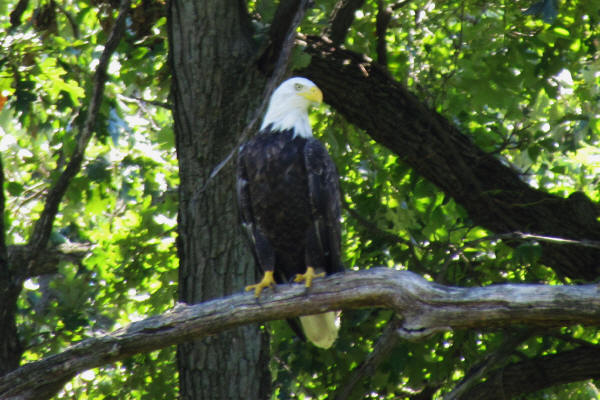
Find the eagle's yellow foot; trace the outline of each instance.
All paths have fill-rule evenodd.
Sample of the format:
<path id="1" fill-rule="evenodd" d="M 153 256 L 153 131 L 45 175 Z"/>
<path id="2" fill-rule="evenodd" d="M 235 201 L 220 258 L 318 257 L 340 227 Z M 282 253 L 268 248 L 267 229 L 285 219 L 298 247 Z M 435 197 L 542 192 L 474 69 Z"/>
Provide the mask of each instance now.
<path id="1" fill-rule="evenodd" d="M 275 287 L 275 281 L 273 277 L 273 271 L 266 270 L 261 281 L 256 284 L 246 286 L 245 290 L 248 291 L 254 289 L 255 293 L 255 297 L 259 297 L 263 289 L 269 287 Z"/>
<path id="2" fill-rule="evenodd" d="M 320 273 L 316 274 L 313 267 L 309 266 L 308 266 L 305 273 L 303 274 L 297 274 L 294 280 L 294 282 L 300 282 L 304 281 L 307 288 L 312 286 L 312 279 L 319 277 L 323 277 L 325 276 L 325 272 Z"/>

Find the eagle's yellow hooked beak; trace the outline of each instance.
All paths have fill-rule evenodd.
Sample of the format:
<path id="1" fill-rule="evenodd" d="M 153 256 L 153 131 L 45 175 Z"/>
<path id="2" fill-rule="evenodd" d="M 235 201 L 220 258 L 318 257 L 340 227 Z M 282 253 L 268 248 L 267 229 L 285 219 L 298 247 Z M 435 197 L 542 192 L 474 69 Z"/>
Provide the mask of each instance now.
<path id="1" fill-rule="evenodd" d="M 298 94 L 300 95 L 314 103 L 319 104 L 321 104 L 323 100 L 323 96 L 322 92 L 318 87 L 314 86 L 313 86 Z"/>

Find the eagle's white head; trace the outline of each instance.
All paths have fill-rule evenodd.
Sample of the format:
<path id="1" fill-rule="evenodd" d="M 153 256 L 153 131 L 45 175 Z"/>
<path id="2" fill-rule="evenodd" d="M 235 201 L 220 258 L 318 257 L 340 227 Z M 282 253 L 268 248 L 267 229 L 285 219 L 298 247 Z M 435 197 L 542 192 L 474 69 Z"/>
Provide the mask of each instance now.
<path id="1" fill-rule="evenodd" d="M 312 137 L 312 131 L 308 116 L 308 110 L 311 105 L 321 104 L 323 96 L 321 90 L 311 81 L 305 78 L 299 77 L 293 77 L 283 82 L 276 88 L 271 97 L 263 122 L 261 126 L 261 130 L 270 125 L 272 131 L 294 129 L 295 135 L 299 135 L 303 137 Z"/>

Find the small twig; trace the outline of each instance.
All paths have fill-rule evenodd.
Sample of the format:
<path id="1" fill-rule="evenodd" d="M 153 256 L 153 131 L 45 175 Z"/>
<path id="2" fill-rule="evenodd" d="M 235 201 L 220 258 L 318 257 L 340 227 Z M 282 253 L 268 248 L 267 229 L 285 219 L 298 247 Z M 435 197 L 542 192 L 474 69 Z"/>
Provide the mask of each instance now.
<path id="1" fill-rule="evenodd" d="M 521 123 L 517 123 L 506 138 L 504 138 L 497 148 L 493 150 L 485 153 L 489 155 L 494 155 L 499 154 L 503 151 L 507 149 L 517 149 L 522 147 L 526 143 L 528 139 L 524 139 L 515 141 L 512 139 L 515 137 L 519 137 L 521 133 L 525 131 L 530 128 L 533 124 L 527 124 L 523 126 Z M 489 129 L 493 132 L 497 132 L 497 129 L 491 128 Z"/>
<path id="2" fill-rule="evenodd" d="M 35 184 L 30 187 L 25 189 L 21 194 L 21 198 L 16 198 L 9 202 L 9 208 L 18 213 L 26 204 L 32 201 L 42 198 L 47 189 L 46 187 L 46 183 L 43 181 Z M 29 210 L 26 211 L 29 213 Z"/>
<path id="3" fill-rule="evenodd" d="M 160 126 L 155 122 L 154 117 L 154 113 L 148 109 L 148 104 L 153 106 L 158 107 L 164 108 L 171 111 L 171 105 L 167 103 L 159 102 L 161 101 L 146 100 L 142 98 L 134 96 L 129 97 L 120 94 L 116 96 L 121 100 L 128 103 L 132 103 L 136 104 L 139 109 L 145 114 L 147 119 L 151 125 L 153 130 L 157 131 L 160 130 Z"/>
<path id="4" fill-rule="evenodd" d="M 383 237 L 397 244 L 403 244 L 409 246 L 411 242 L 393 233 L 384 230 L 380 228 L 373 222 L 365 218 L 356 211 L 350 207 L 346 201 L 342 201 L 342 206 L 358 223 L 364 227 L 369 231 L 374 234 L 378 236 Z"/>
<path id="5" fill-rule="evenodd" d="M 169 110 L 171 110 L 173 106 L 169 103 L 156 100 L 150 100 L 135 96 L 131 96 L 119 95 L 120 98 L 127 102 L 144 103 L 145 103 L 159 107 Z"/>
<path id="6" fill-rule="evenodd" d="M 272 355 L 272 357 L 278 364 L 281 368 L 285 370 L 289 373 L 293 373 L 291 368 L 285 361 L 280 358 L 275 354 L 276 355 Z"/>
<path id="7" fill-rule="evenodd" d="M 597 249 L 600 249 L 600 242 L 584 239 L 579 240 L 575 239 L 548 236 L 519 232 L 513 232 L 511 233 L 501 234 L 495 235 L 496 238 L 505 239 L 523 239 L 521 240 L 530 239 L 549 243 L 560 244 L 566 244 Z"/>
<path id="8" fill-rule="evenodd" d="M 56 3 L 57 8 L 63 13 L 69 22 L 70 25 L 72 29 L 74 39 L 79 39 L 79 27 L 73 16 L 60 4 Z"/>
<path id="9" fill-rule="evenodd" d="M 513 232 L 485 236 L 480 238 L 470 240 L 462 243 L 461 249 L 477 245 L 482 242 L 504 240 L 532 240 L 557 244 L 574 245 L 591 248 L 600 249 L 600 241 L 596 241 L 584 239 L 574 239 L 557 237 L 526 233 L 517 231 Z"/>

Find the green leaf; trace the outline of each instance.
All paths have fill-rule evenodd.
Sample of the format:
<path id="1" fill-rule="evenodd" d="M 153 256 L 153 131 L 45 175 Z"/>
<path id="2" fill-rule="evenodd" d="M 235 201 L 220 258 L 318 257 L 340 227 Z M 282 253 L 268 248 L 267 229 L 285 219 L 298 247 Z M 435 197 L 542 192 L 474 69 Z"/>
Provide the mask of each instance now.
<path id="1" fill-rule="evenodd" d="M 536 243 L 523 243 L 514 249 L 513 257 L 517 263 L 522 264 L 532 264 L 538 261 L 542 254 L 542 249 L 540 245 Z"/>

